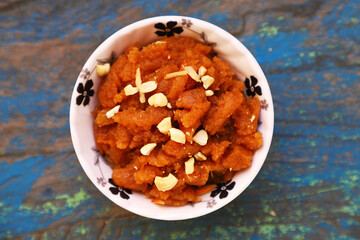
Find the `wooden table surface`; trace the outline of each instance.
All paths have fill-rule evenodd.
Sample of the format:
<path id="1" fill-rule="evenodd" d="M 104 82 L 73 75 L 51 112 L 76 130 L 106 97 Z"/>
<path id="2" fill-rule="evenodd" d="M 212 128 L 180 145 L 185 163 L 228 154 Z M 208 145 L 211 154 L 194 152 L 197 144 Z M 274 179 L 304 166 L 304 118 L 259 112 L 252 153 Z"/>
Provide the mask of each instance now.
<path id="1" fill-rule="evenodd" d="M 340 0 L 311 0 L 182 1 L 163 0 L 159 1 L 51 1 L 5 0 L 0 3 L 0 180 L 0 238 L 7 239 L 360 239 L 360 110 L 360 1 Z M 186 15 L 206 20 L 227 30 L 242 42 L 255 56 L 266 74 L 272 91 L 275 109 L 275 128 L 272 146 L 264 166 L 254 181 L 246 191 L 225 207 L 211 214 L 191 220 L 170 222 L 147 219 L 131 213 L 117 206 L 101 194 L 85 175 L 74 153 L 69 130 L 69 101 L 75 81 L 84 63 L 95 48 L 112 33 L 134 21 L 158 15 Z"/>

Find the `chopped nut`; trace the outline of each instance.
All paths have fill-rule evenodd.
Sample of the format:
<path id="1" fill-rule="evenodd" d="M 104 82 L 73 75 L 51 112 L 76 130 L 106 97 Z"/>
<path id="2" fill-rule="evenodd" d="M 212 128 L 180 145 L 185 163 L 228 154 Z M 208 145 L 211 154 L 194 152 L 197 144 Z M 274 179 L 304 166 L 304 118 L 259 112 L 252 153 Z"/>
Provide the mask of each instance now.
<path id="1" fill-rule="evenodd" d="M 149 106 L 150 105 L 151 106 L 159 107 L 163 107 L 167 106 L 168 102 L 167 97 L 162 93 L 157 93 L 153 95 L 148 99 Z"/>
<path id="2" fill-rule="evenodd" d="M 189 75 L 189 76 L 197 82 L 201 82 L 200 78 L 199 76 L 193 68 L 194 67 L 188 66 L 183 66 L 183 67 L 185 70 Z"/>
<path id="3" fill-rule="evenodd" d="M 201 80 L 203 83 L 203 87 L 206 89 L 208 89 L 214 81 L 214 78 L 208 75 L 206 75 L 202 77 Z"/>
<path id="4" fill-rule="evenodd" d="M 111 118 L 119 111 L 120 105 L 118 105 L 112 108 L 112 109 L 107 112 L 106 113 L 107 118 Z"/>
<path id="5" fill-rule="evenodd" d="M 199 152 L 197 153 L 193 156 L 197 159 L 195 160 L 202 161 L 203 161 L 207 159 L 207 158 L 203 153 Z"/>
<path id="6" fill-rule="evenodd" d="M 252 116 L 250 120 L 252 123 L 255 119 L 255 115 L 252 115 Z"/>
<path id="7" fill-rule="evenodd" d="M 197 143 L 202 146 L 205 146 L 207 143 L 208 139 L 208 135 L 206 131 L 205 130 L 201 130 L 197 132 L 193 138 L 193 141 Z"/>
<path id="8" fill-rule="evenodd" d="M 136 166 L 133 167 L 135 168 L 133 169 L 138 170 L 138 167 Z"/>
<path id="9" fill-rule="evenodd" d="M 170 135 L 171 140 L 172 140 L 179 143 L 185 144 L 186 140 L 185 134 L 180 130 L 175 128 L 171 128 L 169 129 Z"/>
<path id="10" fill-rule="evenodd" d="M 155 44 L 159 44 L 168 43 L 165 41 L 159 41 L 161 40 L 157 41 L 156 40 Z"/>
<path id="11" fill-rule="evenodd" d="M 198 69 L 198 73 L 199 77 L 200 77 L 204 76 L 207 71 L 208 70 L 204 67 L 202 66 Z"/>
<path id="12" fill-rule="evenodd" d="M 136 72 L 135 83 L 138 90 L 140 90 L 141 84 L 142 84 L 141 77 L 140 68 L 137 68 Z M 144 93 L 140 92 L 139 93 L 140 96 L 139 99 L 141 103 L 145 103 L 146 102 L 145 95 Z"/>
<path id="13" fill-rule="evenodd" d="M 178 180 L 175 176 L 170 173 L 167 177 L 162 177 L 156 176 L 154 182 L 159 191 L 163 191 L 164 192 L 170 190 L 177 184 Z"/>
<path id="14" fill-rule="evenodd" d="M 168 55 L 168 59 L 171 59 L 171 57 L 172 56 Z"/>
<path id="15" fill-rule="evenodd" d="M 141 83 L 141 75 L 140 68 L 137 68 L 136 72 L 135 81 L 136 87 L 139 89 L 141 85 L 142 81 Z"/>
<path id="16" fill-rule="evenodd" d="M 178 71 L 180 72 L 175 72 L 167 74 L 164 78 L 164 79 L 168 79 L 179 76 L 184 76 L 188 74 L 187 71 Z"/>
<path id="17" fill-rule="evenodd" d="M 124 88 L 125 95 L 128 96 L 136 94 L 138 92 L 138 88 L 134 87 L 130 84 L 128 85 Z"/>
<path id="18" fill-rule="evenodd" d="M 142 93 L 146 93 L 154 91 L 157 87 L 157 83 L 154 81 L 150 81 L 146 82 L 142 84 L 141 84 L 140 88 L 140 92 Z"/>
<path id="19" fill-rule="evenodd" d="M 171 124 L 171 117 L 167 117 L 163 119 L 157 126 L 157 127 L 161 133 L 166 134 L 168 134 L 171 127 L 172 127 Z"/>
<path id="20" fill-rule="evenodd" d="M 144 145 L 140 150 L 141 154 L 146 156 L 150 154 L 152 150 L 156 147 L 157 144 L 155 143 L 151 143 Z"/>
<path id="21" fill-rule="evenodd" d="M 214 92 L 211 90 L 206 90 L 205 92 L 206 96 L 209 96 L 207 97 L 212 96 L 214 95 Z"/>
<path id="22" fill-rule="evenodd" d="M 140 92 L 139 95 L 140 93 L 140 99 L 139 99 L 141 103 L 145 103 L 146 101 L 145 94 Z"/>
<path id="23" fill-rule="evenodd" d="M 194 171 L 194 166 L 195 160 L 192 156 L 190 159 L 185 162 L 185 173 L 188 175 L 193 173 Z"/>
<path id="24" fill-rule="evenodd" d="M 189 160 L 185 162 L 185 173 L 188 175 L 193 173 L 194 171 L 194 165 L 195 161 L 193 157 L 192 157 L 190 158 L 189 159 Z"/>
<path id="25" fill-rule="evenodd" d="M 111 64 L 107 63 L 102 65 L 100 64 L 99 63 L 96 67 L 96 71 L 97 75 L 101 77 L 107 75 L 110 70 L 110 65 Z"/>
<path id="26" fill-rule="evenodd" d="M 167 106 L 170 110 L 172 107 L 170 103 L 168 103 Z"/>

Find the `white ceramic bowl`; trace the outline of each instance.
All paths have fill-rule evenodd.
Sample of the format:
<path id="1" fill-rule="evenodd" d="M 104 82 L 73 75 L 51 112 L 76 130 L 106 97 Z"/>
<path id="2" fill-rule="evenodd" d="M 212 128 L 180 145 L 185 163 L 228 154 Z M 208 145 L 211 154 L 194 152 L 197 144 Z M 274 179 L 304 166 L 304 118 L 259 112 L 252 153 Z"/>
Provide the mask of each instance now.
<path id="1" fill-rule="evenodd" d="M 92 54 L 85 64 L 77 79 L 72 95 L 70 110 L 70 121 L 71 135 L 75 151 L 82 167 L 95 186 L 107 197 L 121 207 L 139 215 L 154 219 L 169 220 L 179 220 L 193 218 L 207 214 L 221 208 L 241 194 L 253 180 L 262 166 L 269 150 L 273 134 L 274 118 L 273 103 L 269 87 L 265 76 L 256 60 L 243 44 L 226 31 L 214 25 L 204 21 L 184 16 L 160 16 L 139 21 L 121 29 L 105 40 Z M 219 186 L 211 192 L 202 196 L 202 201 L 196 204 L 179 207 L 162 206 L 153 203 L 141 193 L 131 192 L 113 185 L 111 179 L 112 169 L 108 166 L 103 158 L 96 149 L 93 131 L 93 117 L 91 113 L 97 103 L 97 91 L 100 81 L 94 70 L 98 61 L 112 61 L 112 52 L 117 56 L 123 53 L 128 46 L 136 42 L 145 45 L 162 38 L 165 34 L 172 35 L 188 36 L 208 44 L 213 44 L 215 50 L 220 58 L 229 63 L 232 70 L 242 80 L 255 78 L 259 81 L 248 88 L 256 91 L 261 101 L 260 124 L 258 129 L 263 135 L 263 146 L 255 152 L 251 168 L 236 173 L 231 182 Z M 259 96 L 259 86 L 262 90 Z"/>

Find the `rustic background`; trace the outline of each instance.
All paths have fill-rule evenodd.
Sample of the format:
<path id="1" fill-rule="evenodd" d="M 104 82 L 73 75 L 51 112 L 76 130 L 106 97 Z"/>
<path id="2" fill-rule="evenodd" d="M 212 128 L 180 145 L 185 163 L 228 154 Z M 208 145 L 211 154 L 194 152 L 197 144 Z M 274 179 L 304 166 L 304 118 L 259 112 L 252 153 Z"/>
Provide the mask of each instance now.
<path id="1" fill-rule="evenodd" d="M 307 0 L 187 1 L 165 0 L 151 1 L 53 1 L 5 0 L 0 3 L 0 204 L 0 238 L 9 239 L 254 239 L 360 239 L 360 233 L 360 64 L 360 1 L 338 0 Z M 227 30 L 245 44 L 258 60 L 268 79 L 273 95 L 275 110 L 275 127 L 273 143 L 265 165 L 253 183 L 241 196 L 225 207 L 209 215 L 188 221 L 167 222 L 143 218 L 121 209 L 104 197 L 87 178 L 75 155 L 70 138 L 68 115 L 70 98 L 74 83 L 83 65 L 94 49 L 111 34 L 134 21 L 153 16 L 170 14 L 191 16 L 211 22 Z"/>

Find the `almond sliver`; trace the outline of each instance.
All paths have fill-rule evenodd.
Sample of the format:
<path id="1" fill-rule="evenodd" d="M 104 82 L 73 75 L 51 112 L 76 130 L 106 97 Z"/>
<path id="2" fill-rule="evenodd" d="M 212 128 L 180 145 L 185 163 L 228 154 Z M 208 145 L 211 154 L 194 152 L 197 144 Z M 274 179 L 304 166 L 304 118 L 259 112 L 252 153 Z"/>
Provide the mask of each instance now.
<path id="1" fill-rule="evenodd" d="M 213 94 L 215 93 L 211 90 L 206 90 L 205 93 L 207 97 L 215 95 Z"/>
<path id="2" fill-rule="evenodd" d="M 141 81 L 141 77 L 140 68 L 137 68 L 136 73 L 135 79 L 135 83 L 137 88 L 140 89 L 142 83 Z"/>
<path id="3" fill-rule="evenodd" d="M 160 107 L 164 107 L 167 106 L 168 102 L 167 97 L 162 93 L 157 93 L 155 94 L 150 97 L 149 96 L 148 102 L 150 106 Z"/>
<path id="4" fill-rule="evenodd" d="M 255 115 L 252 115 L 252 116 L 250 120 L 252 123 L 255 119 Z"/>
<path id="5" fill-rule="evenodd" d="M 193 141 L 197 143 L 201 146 L 205 146 L 207 143 L 208 139 L 208 135 L 206 131 L 205 130 L 201 130 L 197 132 L 193 138 Z"/>
<path id="6" fill-rule="evenodd" d="M 138 92 L 138 88 L 134 87 L 130 84 L 128 85 L 124 88 L 125 95 L 128 96 L 136 94 Z"/>
<path id="7" fill-rule="evenodd" d="M 211 86 L 214 81 L 214 78 L 208 75 L 206 75 L 202 77 L 201 80 L 203 82 L 203 86 L 206 90 L 207 89 Z"/>
<path id="8" fill-rule="evenodd" d="M 169 129 L 170 135 L 171 140 L 172 140 L 179 143 L 185 144 L 186 140 L 185 134 L 179 129 L 173 128 L 171 128 Z"/>
<path id="9" fill-rule="evenodd" d="M 140 68 L 137 68 L 136 72 L 135 81 L 136 86 L 139 91 L 142 83 L 141 79 L 141 75 Z M 145 95 L 144 93 L 139 92 L 139 99 L 141 103 L 145 103 L 146 102 Z"/>
<path id="10" fill-rule="evenodd" d="M 194 166 L 195 160 L 192 156 L 190 159 L 189 157 L 189 160 L 185 162 L 185 173 L 188 175 L 193 173 L 194 171 Z"/>
<path id="11" fill-rule="evenodd" d="M 118 105 L 116 106 L 107 112 L 106 113 L 107 118 L 111 118 L 119 111 L 120 105 Z"/>
<path id="12" fill-rule="evenodd" d="M 185 70 L 189 75 L 189 76 L 197 82 L 201 82 L 200 78 L 199 76 L 193 68 L 194 67 L 188 66 L 183 66 L 183 67 Z"/>
<path id="13" fill-rule="evenodd" d="M 165 41 L 159 41 L 161 40 L 157 41 L 156 40 L 155 44 L 159 44 L 168 43 Z"/>
<path id="14" fill-rule="evenodd" d="M 146 156 L 150 154 L 152 150 L 156 147 L 157 144 L 155 143 L 151 143 L 144 145 L 140 150 L 141 154 Z"/>
<path id="15" fill-rule="evenodd" d="M 157 126 L 158 130 L 162 133 L 164 134 L 168 134 L 171 127 L 172 127 L 171 122 L 171 117 L 167 117 L 163 119 Z"/>
<path id="16" fill-rule="evenodd" d="M 148 93 L 154 91 L 157 87 L 157 83 L 154 81 L 150 81 L 146 82 L 142 84 L 141 84 L 140 88 L 140 92 L 143 93 Z"/>
<path id="17" fill-rule="evenodd" d="M 204 76 L 207 71 L 207 69 L 203 66 L 202 66 L 198 69 L 198 73 L 199 77 L 200 77 Z"/>
<path id="18" fill-rule="evenodd" d="M 202 161 L 203 161 L 207 159 L 207 158 L 203 153 L 199 152 L 197 153 L 193 156 L 197 159 L 195 160 Z"/>
<path id="19" fill-rule="evenodd" d="M 100 64 L 99 63 L 96 67 L 96 71 L 97 75 L 101 77 L 107 75 L 109 73 L 110 69 L 110 65 L 111 64 L 107 63 L 102 65 Z"/>
<path id="20" fill-rule="evenodd" d="M 188 74 L 187 71 L 178 71 L 180 72 L 175 72 L 167 74 L 164 78 L 164 79 L 168 79 L 179 76 L 184 76 Z"/>

